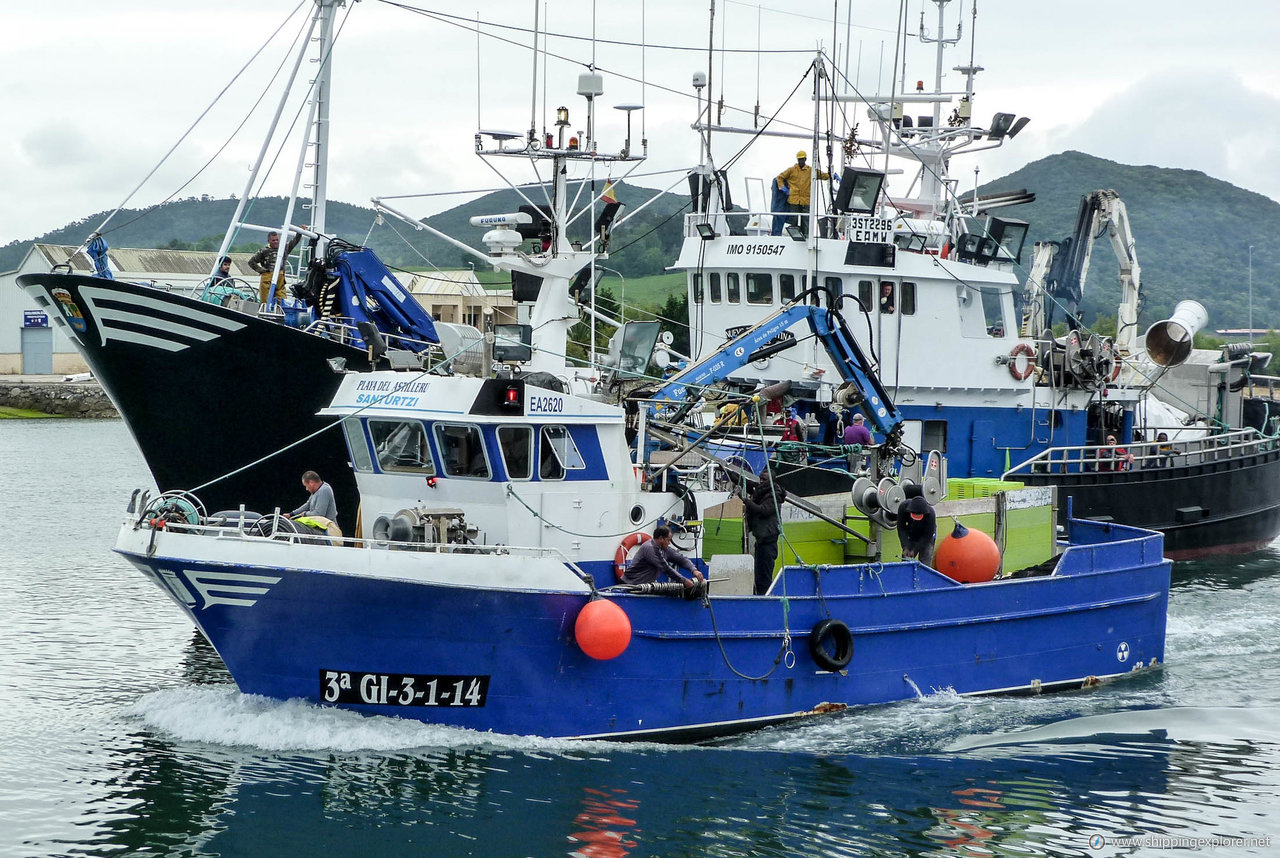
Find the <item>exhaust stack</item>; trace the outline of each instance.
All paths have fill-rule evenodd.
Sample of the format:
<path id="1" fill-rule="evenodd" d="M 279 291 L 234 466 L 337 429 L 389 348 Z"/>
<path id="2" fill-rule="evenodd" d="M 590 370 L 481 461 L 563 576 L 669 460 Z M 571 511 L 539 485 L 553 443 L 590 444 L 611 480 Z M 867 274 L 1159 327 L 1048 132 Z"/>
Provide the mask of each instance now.
<path id="1" fill-rule="evenodd" d="M 1190 300 L 1178 302 L 1172 318 L 1152 324 L 1146 333 L 1145 346 L 1148 357 L 1156 364 L 1163 367 L 1175 367 L 1183 363 L 1191 355 L 1193 337 L 1208 323 L 1207 311 L 1200 303 Z"/>

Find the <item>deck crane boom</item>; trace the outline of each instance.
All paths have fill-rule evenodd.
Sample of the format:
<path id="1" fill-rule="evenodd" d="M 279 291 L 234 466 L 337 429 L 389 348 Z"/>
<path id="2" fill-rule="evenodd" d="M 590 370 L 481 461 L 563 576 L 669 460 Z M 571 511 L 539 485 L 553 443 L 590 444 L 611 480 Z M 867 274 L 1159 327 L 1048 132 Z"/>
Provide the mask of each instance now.
<path id="1" fill-rule="evenodd" d="M 668 379 L 650 399 L 651 408 L 669 417 L 672 411 L 681 416 L 700 400 L 703 389 L 720 381 L 751 361 L 756 353 L 797 322 L 804 320 L 825 348 L 845 383 L 836 392 L 834 401 L 846 407 L 861 409 L 875 429 L 886 436 L 886 447 L 896 449 L 902 433 L 903 418 L 879 380 L 873 364 L 864 354 L 846 325 L 838 306 L 824 307 L 806 303 L 811 290 L 729 341 L 719 350 Z"/>
<path id="2" fill-rule="evenodd" d="M 1037 242 L 1028 286 L 1030 293 L 1023 328 L 1024 336 L 1035 336 L 1052 325 L 1054 313 L 1045 309 L 1046 297 L 1062 306 L 1072 327 L 1077 306 L 1082 298 L 1094 241 L 1106 230 L 1118 262 L 1121 291 L 1117 322 L 1116 346 L 1121 354 L 1132 354 L 1136 348 L 1138 298 L 1140 287 L 1140 267 L 1136 254 L 1136 246 L 1124 202 L 1114 190 L 1098 190 L 1082 197 L 1073 234 L 1060 242 Z"/>

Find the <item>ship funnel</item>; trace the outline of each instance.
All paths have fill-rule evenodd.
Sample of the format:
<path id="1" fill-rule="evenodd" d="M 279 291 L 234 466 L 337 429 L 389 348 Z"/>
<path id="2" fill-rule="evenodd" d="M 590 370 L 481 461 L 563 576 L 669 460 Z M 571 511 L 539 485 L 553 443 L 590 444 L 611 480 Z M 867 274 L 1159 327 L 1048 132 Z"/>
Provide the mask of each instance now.
<path id="1" fill-rule="evenodd" d="M 1145 342 L 1147 354 L 1151 360 L 1159 366 L 1172 367 L 1180 365 L 1191 355 L 1193 336 L 1207 324 L 1208 319 L 1206 309 L 1197 301 L 1187 300 L 1178 303 L 1171 318 L 1154 324 L 1147 330 Z"/>

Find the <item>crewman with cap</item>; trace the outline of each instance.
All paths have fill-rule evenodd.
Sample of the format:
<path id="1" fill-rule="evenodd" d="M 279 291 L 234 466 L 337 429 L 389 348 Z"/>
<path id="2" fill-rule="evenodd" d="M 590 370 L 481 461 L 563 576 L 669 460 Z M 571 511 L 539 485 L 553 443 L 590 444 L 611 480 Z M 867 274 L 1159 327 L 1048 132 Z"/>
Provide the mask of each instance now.
<path id="1" fill-rule="evenodd" d="M 787 168 L 775 178 L 778 189 L 788 189 L 788 211 L 808 214 L 810 206 L 810 189 L 813 178 L 812 168 L 806 165 L 807 153 L 803 150 L 796 153 L 797 163 Z M 801 229 L 807 236 L 808 228 L 808 217 L 797 218 Z M 819 171 L 818 178 L 825 180 L 830 178 L 829 174 Z"/>
<path id="2" fill-rule="evenodd" d="M 897 528 L 902 550 L 903 559 L 915 558 L 925 565 L 933 567 L 936 532 L 936 522 L 934 510 L 923 496 L 917 495 L 899 505 L 897 516 Z"/>
<path id="3" fill-rule="evenodd" d="M 851 417 L 850 423 L 846 426 L 842 434 L 842 443 L 846 445 L 856 444 L 866 447 L 873 445 L 873 441 L 870 431 L 866 426 L 863 414 L 859 412 L 854 412 Z"/>

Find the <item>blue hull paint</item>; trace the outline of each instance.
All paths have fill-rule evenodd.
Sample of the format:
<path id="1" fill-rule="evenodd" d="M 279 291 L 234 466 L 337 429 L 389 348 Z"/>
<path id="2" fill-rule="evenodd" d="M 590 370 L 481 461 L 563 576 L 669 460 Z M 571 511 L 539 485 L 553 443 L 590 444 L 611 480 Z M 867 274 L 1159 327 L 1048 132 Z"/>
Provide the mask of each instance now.
<path id="1" fill-rule="evenodd" d="M 900 405 L 899 409 L 907 420 L 933 421 L 945 419 L 947 427 L 946 452 L 949 476 L 958 478 L 973 477 L 998 478 L 1012 466 L 1054 447 L 1083 445 L 1088 443 L 1086 414 L 1079 411 L 1058 411 L 1059 426 L 1049 428 L 1053 417 L 1044 411 L 1033 412 L 1030 408 L 949 406 L 941 410 L 931 406 Z"/>
<path id="2" fill-rule="evenodd" d="M 1163 661 L 1170 564 L 1162 558 L 1161 537 L 1122 527 L 1074 522 L 1075 540 L 1053 576 L 962 586 L 916 564 L 834 567 L 821 571 L 820 592 L 811 570 L 792 568 L 774 586 L 787 596 L 787 610 L 779 597 L 712 597 L 710 610 L 699 602 L 606 592 L 629 616 L 633 630 L 630 647 L 614 661 L 597 661 L 584 654 L 574 641 L 573 624 L 587 597 L 580 593 L 473 589 L 312 571 L 203 564 L 121 552 L 183 604 L 182 595 L 163 582 L 172 575 L 246 573 L 280 578 L 252 605 L 186 604 L 187 611 L 221 655 L 242 691 L 281 699 L 300 698 L 321 704 L 322 671 L 490 677 L 483 707 L 351 704 L 358 711 L 496 732 L 554 736 L 649 735 L 694 737 L 736 731 L 808 714 L 825 703 L 849 705 L 885 703 L 946 687 L 962 694 L 1069 685 Z M 809 629 L 829 614 L 854 632 L 854 656 L 846 675 L 819 670 L 808 650 Z M 767 673 L 780 655 L 787 617 L 795 660 L 785 659 L 763 680 L 742 677 Z"/>

